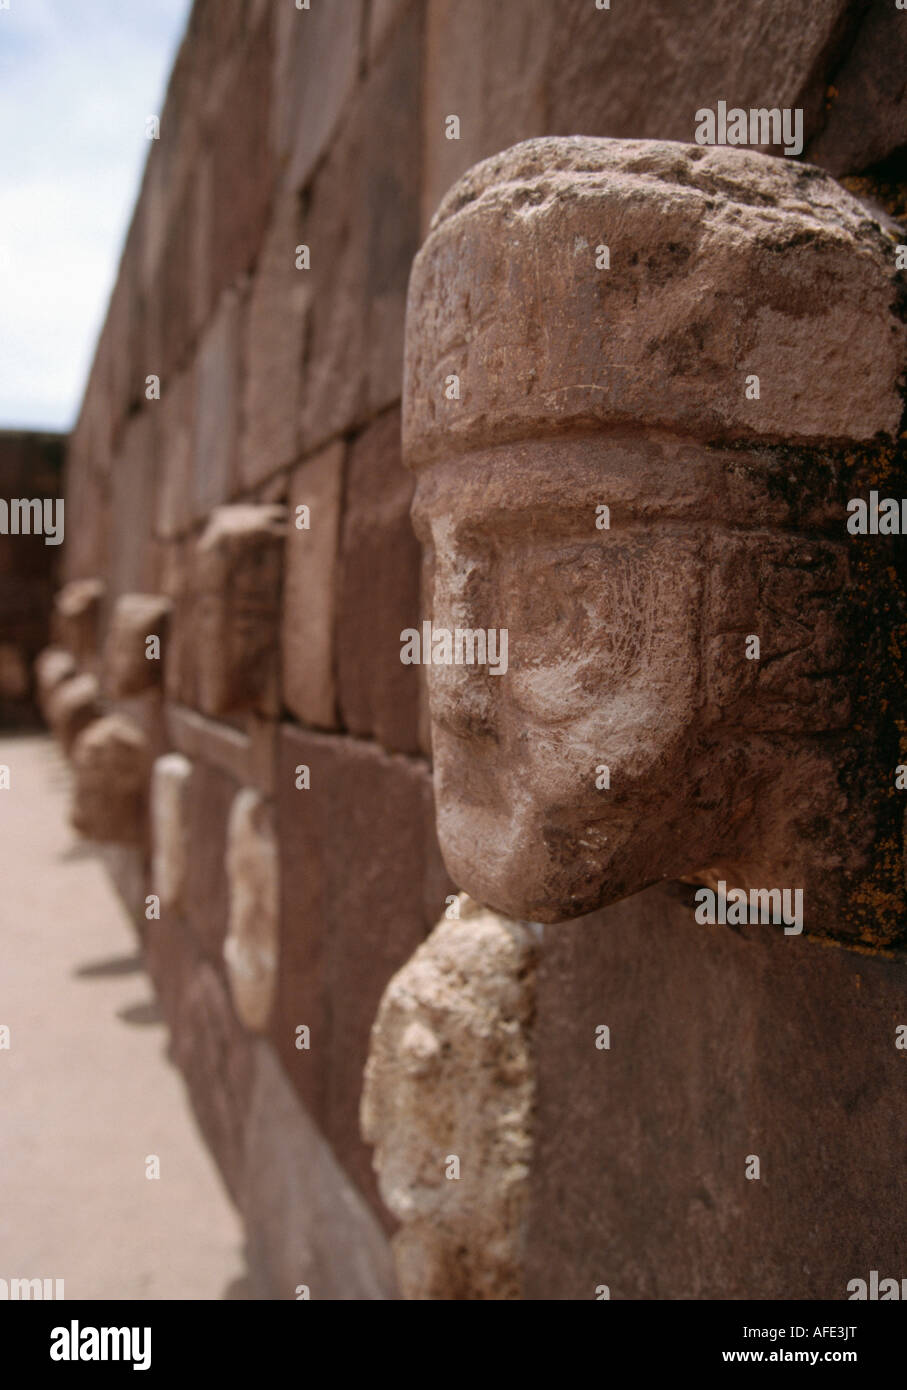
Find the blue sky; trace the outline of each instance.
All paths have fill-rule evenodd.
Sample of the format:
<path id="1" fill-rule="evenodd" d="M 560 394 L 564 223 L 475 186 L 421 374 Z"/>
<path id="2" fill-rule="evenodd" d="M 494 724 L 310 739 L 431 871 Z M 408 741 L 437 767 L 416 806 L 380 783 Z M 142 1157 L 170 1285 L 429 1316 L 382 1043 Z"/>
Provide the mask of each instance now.
<path id="1" fill-rule="evenodd" d="M 28 427 L 66 430 L 74 423 L 149 148 L 145 133 L 146 116 L 160 113 L 167 80 L 192 0 L 0 0 L 0 428 Z"/>

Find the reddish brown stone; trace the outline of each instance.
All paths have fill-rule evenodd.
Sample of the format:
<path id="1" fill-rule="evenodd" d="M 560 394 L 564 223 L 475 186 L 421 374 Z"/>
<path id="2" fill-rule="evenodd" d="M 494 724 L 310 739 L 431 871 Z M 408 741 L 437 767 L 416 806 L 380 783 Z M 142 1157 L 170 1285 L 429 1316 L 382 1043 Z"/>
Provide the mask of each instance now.
<path id="1" fill-rule="evenodd" d="M 281 845 L 282 900 L 278 992 L 270 1033 L 294 1085 L 333 1144 L 338 1157 L 387 1220 L 377 1199 L 369 1152 L 358 1134 L 358 1107 L 370 1031 L 384 986 L 438 919 L 451 885 L 444 881 L 434 836 L 430 781 L 424 765 L 351 740 L 301 732 L 284 725 L 278 764 L 277 791 L 277 830 Z M 296 790 L 296 768 L 303 763 L 311 768 L 310 790 Z M 298 1024 L 311 1028 L 310 1050 L 295 1048 Z M 351 845 L 355 847 L 355 872 L 351 872 Z"/>
<path id="2" fill-rule="evenodd" d="M 272 126 L 272 141 L 279 163 L 288 169 L 288 184 L 294 191 L 303 187 L 324 150 L 356 83 L 359 68 L 363 7 L 362 0 L 343 0 L 342 4 L 331 7 L 313 5 L 305 12 L 289 4 L 280 8 L 277 19 Z"/>
<path id="3" fill-rule="evenodd" d="M 417 114 L 420 99 L 421 7 L 409 10 L 382 58 L 373 68 L 354 98 L 350 113 L 313 182 L 301 238 L 312 249 L 310 326 L 306 336 L 301 413 L 301 445 L 306 453 L 399 398 L 402 356 L 401 326 L 409 271 L 418 242 L 418 200 L 419 136 Z"/>
<path id="4" fill-rule="evenodd" d="M 292 475 L 289 491 L 290 522 L 287 534 L 282 622 L 283 703 L 303 723 L 325 728 L 336 727 L 335 654 L 335 627 L 337 619 L 337 558 L 343 490 L 344 445 L 337 442 L 300 466 Z M 300 506 L 308 508 L 308 514 L 299 511 Z"/>
<path id="5" fill-rule="evenodd" d="M 252 285 L 246 326 L 244 396 L 244 429 L 238 478 L 243 489 L 254 486 L 297 458 L 298 418 L 303 339 L 311 291 L 309 271 L 296 269 L 296 247 L 301 243 L 299 202 L 296 194 L 283 191 L 276 205 Z"/>
<path id="6" fill-rule="evenodd" d="M 230 810 L 239 789 L 236 781 L 199 760 L 195 762 L 186 798 L 187 840 L 191 850 L 187 866 L 184 900 L 186 917 L 202 951 L 225 978 L 222 960 L 223 943 L 227 927 L 229 908 L 226 866 L 227 828 Z"/>
<path id="7" fill-rule="evenodd" d="M 222 297 L 215 315 L 199 347 L 196 380 L 193 486 L 193 514 L 195 519 L 205 518 L 212 508 L 227 502 L 233 486 L 238 448 L 241 393 L 240 358 L 243 316 L 243 300 L 237 292 L 229 289 Z"/>
<path id="8" fill-rule="evenodd" d="M 108 693 L 116 699 L 139 694 L 146 690 L 159 687 L 162 681 L 162 666 L 167 648 L 171 602 L 160 595 L 128 594 L 119 596 L 114 606 L 105 648 L 105 683 Z M 156 637 L 159 641 L 158 657 L 148 657 L 148 637 Z"/>
<path id="9" fill-rule="evenodd" d="M 903 1021 L 903 965 L 778 935 L 766 926 L 699 926 L 675 890 L 655 888 L 588 918 L 545 930 L 538 979 L 535 1049 L 538 1084 L 529 1240 L 527 1298 L 593 1300 L 598 1285 L 608 1284 L 612 1299 L 848 1299 L 848 1282 L 875 1269 L 897 1275 L 907 1266 L 904 1224 L 892 1218 L 902 1191 L 907 1116 L 899 1102 L 905 1053 L 896 1049 L 896 1026 Z M 746 1180 L 746 1159 L 760 1157 L 760 1179 Z M 610 1028 L 610 1048 L 596 1047 L 599 1025 Z"/>
<path id="10" fill-rule="evenodd" d="M 355 735 L 375 737 L 389 751 L 418 752 L 418 726 L 420 668 L 402 665 L 400 633 L 420 622 L 420 553 L 409 516 L 413 485 L 400 460 L 400 411 L 394 410 L 369 427 L 351 447 L 341 552 L 337 634 L 341 721 Z"/>
<path id="11" fill-rule="evenodd" d="M 194 578 L 195 655 L 199 706 L 204 713 L 215 716 L 253 710 L 266 714 L 276 711 L 278 674 L 277 649 L 281 579 L 286 517 L 282 507 L 238 505 L 216 509 L 196 547 Z"/>
<path id="12" fill-rule="evenodd" d="M 222 93 L 211 125 L 212 169 L 211 188 L 213 194 L 210 249 L 212 285 L 215 297 L 241 274 L 249 270 L 260 247 L 266 224 L 274 172 L 269 138 L 273 25 L 270 17 L 250 33 L 244 43 L 235 46 L 224 74 Z"/>

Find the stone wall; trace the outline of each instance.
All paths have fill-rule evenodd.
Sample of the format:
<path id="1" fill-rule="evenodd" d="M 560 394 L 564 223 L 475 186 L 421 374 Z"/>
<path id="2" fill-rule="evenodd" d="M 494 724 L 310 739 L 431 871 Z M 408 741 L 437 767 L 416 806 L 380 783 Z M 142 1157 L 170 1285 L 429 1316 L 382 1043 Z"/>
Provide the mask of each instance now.
<path id="1" fill-rule="evenodd" d="M 19 510 L 5 519 L 10 531 L 0 547 L 0 724 L 13 726 L 35 722 L 32 671 L 34 659 L 50 640 L 52 596 L 59 581 L 60 555 L 65 526 L 58 536 L 44 534 L 44 503 L 51 505 L 47 520 L 55 527 L 62 482 L 64 438 L 58 434 L 8 430 L 0 431 L 0 499 L 7 504 L 16 501 L 41 502 L 41 525 L 37 532 L 34 523 L 36 512 L 30 507 L 26 534 Z"/>
<path id="2" fill-rule="evenodd" d="M 420 552 L 408 518 L 413 483 L 399 462 L 403 322 L 410 266 L 443 193 L 475 161 L 532 135 L 575 134 L 692 139 L 695 109 L 724 97 L 740 105 L 803 106 L 807 156 L 894 209 L 900 194 L 907 107 L 901 81 L 907 19 L 885 3 L 706 0 L 678 18 L 676 0 L 648 0 L 600 11 L 588 0 L 317 0 L 197 0 L 173 74 L 67 461 L 62 648 L 41 670 L 45 704 L 77 761 L 80 828 L 101 842 L 135 916 L 201 1128 L 246 1219 L 253 1270 L 265 1295 L 384 1299 L 398 1295 L 389 1237 L 397 1224 L 382 1200 L 358 1117 L 370 1032 L 387 985 L 423 944 L 454 893 L 435 840 L 427 723 L 419 668 L 400 663 L 400 633 L 423 617 Z M 541 937 L 531 1018 L 537 1081 L 526 1242 L 495 1263 L 507 1276 L 425 1275 L 433 1296 L 595 1297 L 601 1283 L 617 1296 L 842 1296 L 845 1278 L 907 1255 L 903 1233 L 885 1219 L 904 1135 L 885 1120 L 884 1085 L 865 1037 L 892 1029 L 903 966 L 801 944 L 794 966 L 731 938 L 716 949 L 660 888 Z M 754 1212 L 740 1157 L 767 1131 L 789 1174 Z M 865 1167 L 854 1144 L 866 1117 L 873 1159 Z M 614 1028 L 613 1053 L 589 1044 L 602 1022 Z M 765 1059 L 764 1037 L 782 1034 L 785 1055 Z M 814 1093 L 828 1101 L 816 1126 L 808 1111 Z M 410 1248 L 404 1292 L 420 1288 Z"/>

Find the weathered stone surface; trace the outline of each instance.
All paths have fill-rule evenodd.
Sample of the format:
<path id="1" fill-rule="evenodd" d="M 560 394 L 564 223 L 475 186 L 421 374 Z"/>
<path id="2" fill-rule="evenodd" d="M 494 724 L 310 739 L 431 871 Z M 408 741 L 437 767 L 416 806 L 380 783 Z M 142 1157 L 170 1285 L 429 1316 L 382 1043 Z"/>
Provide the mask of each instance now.
<path id="1" fill-rule="evenodd" d="M 193 773 L 187 793 L 188 839 L 191 850 L 186 876 L 185 916 L 200 949 L 224 978 L 223 947 L 229 916 L 229 898 L 225 856 L 229 818 L 239 787 L 234 779 L 199 759 L 193 762 Z"/>
<path id="2" fill-rule="evenodd" d="M 60 647 L 50 646 L 42 650 L 36 659 L 34 669 L 36 690 L 39 707 L 45 719 L 49 722 L 50 700 L 59 687 L 78 673 L 75 658 L 72 653 Z"/>
<path id="3" fill-rule="evenodd" d="M 907 30 L 903 12 L 893 5 L 876 4 L 865 7 L 857 33 L 851 39 L 845 59 L 834 71 L 825 94 L 824 124 L 807 147 L 807 158 L 838 176 L 857 173 L 896 154 L 907 142 L 907 95 L 902 77 L 907 59 Z"/>
<path id="4" fill-rule="evenodd" d="M 337 557 L 343 490 L 344 446 L 339 441 L 293 471 L 289 492 L 290 523 L 287 534 L 282 626 L 283 698 L 286 707 L 304 723 L 325 728 L 336 727 L 335 654 L 334 639 L 337 599 Z M 297 509 L 308 507 L 308 528 L 299 526 L 306 516 Z"/>
<path id="5" fill-rule="evenodd" d="M 69 650 L 79 665 L 89 662 L 95 657 L 98 648 L 100 616 L 105 590 L 103 580 L 93 578 L 70 581 L 56 595 L 54 606 L 54 619 L 57 641 Z"/>
<path id="6" fill-rule="evenodd" d="M 454 889 L 443 870 L 434 835 L 430 779 L 422 762 L 385 754 L 365 742 L 304 732 L 285 724 L 281 730 L 277 780 L 277 832 L 281 847 L 281 931 L 277 997 L 270 1032 L 286 1070 L 310 1112 L 334 1146 L 337 1157 L 385 1220 L 387 1215 L 377 1195 L 370 1154 L 359 1134 L 358 1105 L 370 1031 L 384 986 L 425 937 Z M 310 768 L 310 790 L 296 789 L 298 766 Z M 310 1048 L 297 1048 L 297 1027 L 309 1028 Z"/>
<path id="7" fill-rule="evenodd" d="M 122 698 L 139 694 L 148 689 L 158 688 L 162 682 L 162 667 L 165 657 L 172 604 L 165 596 L 149 594 L 129 594 L 118 597 L 114 605 L 105 647 L 105 687 L 113 698 Z M 160 656 L 148 659 L 147 639 L 154 636 L 160 640 Z"/>
<path id="8" fill-rule="evenodd" d="M 162 907 L 168 910 L 178 910 L 183 906 L 187 876 L 187 867 L 190 853 L 188 792 L 193 764 L 181 753 L 168 753 L 155 760 L 152 771 L 150 800 L 152 847 L 152 890 L 159 896 Z"/>
<path id="9" fill-rule="evenodd" d="M 110 487 L 110 555 L 108 573 L 108 599 L 129 592 L 157 592 L 160 556 L 154 530 L 158 476 L 158 402 L 142 400 L 142 409 L 130 417 L 123 428 L 112 469 Z"/>
<path id="10" fill-rule="evenodd" d="M 805 930 L 873 944 L 896 941 L 907 931 L 893 758 L 904 679 L 898 634 L 907 606 L 889 540 L 847 533 L 847 499 L 866 495 L 880 474 L 897 497 L 907 481 L 891 440 L 902 411 L 896 381 L 905 348 L 886 239 L 858 203 L 819 171 L 739 150 L 573 139 L 532 141 L 483 164 L 450 192 L 414 268 L 409 302 L 404 444 L 419 477 L 413 517 L 432 560 L 434 628 L 508 639 L 508 658 L 460 650 L 460 663 L 428 655 L 435 787 L 442 849 L 453 878 L 475 898 L 515 917 L 548 922 L 579 915 L 666 878 L 803 892 Z M 606 228 L 612 269 L 595 271 L 594 249 Z M 444 375 L 462 373 L 461 400 L 444 399 Z M 745 398 L 744 372 L 761 373 L 761 398 Z M 601 504 L 610 508 L 610 526 L 596 526 Z"/>
<path id="11" fill-rule="evenodd" d="M 224 292 L 216 314 L 203 340 L 198 353 L 196 380 L 194 466 L 192 474 L 195 519 L 200 519 L 229 499 L 235 476 L 239 431 L 239 411 L 242 395 L 239 361 L 242 330 L 243 304 L 240 294 L 232 289 Z"/>
<path id="12" fill-rule="evenodd" d="M 271 506 L 237 505 L 216 509 L 195 549 L 195 584 L 196 662 L 199 705 L 203 713 L 215 716 L 251 710 L 266 714 L 276 711 L 278 671 L 276 657 L 285 521 L 284 509 Z"/>
<path id="13" fill-rule="evenodd" d="M 269 721 L 249 716 L 245 732 L 233 726 L 208 719 L 194 711 L 170 703 L 166 710 L 167 729 L 174 745 L 189 757 L 207 762 L 241 784 L 252 784 L 265 795 L 270 795 L 273 789 L 274 771 L 274 747 L 276 726 Z"/>
<path id="14" fill-rule="evenodd" d="M 58 682 L 48 696 L 46 706 L 46 716 L 51 729 L 60 742 L 64 752 L 70 753 L 77 736 L 101 714 L 100 687 L 97 679 L 93 674 L 86 672 Z"/>
<path id="15" fill-rule="evenodd" d="M 88 839 L 126 844 L 142 843 L 146 834 L 146 809 L 150 761 L 147 739 L 137 725 L 120 714 L 110 714 L 97 719 L 80 733 L 74 744 L 72 761 L 74 774 L 72 820 L 73 827 Z"/>
<path id="16" fill-rule="evenodd" d="M 272 1299 L 294 1299 L 300 1296 L 299 1285 L 306 1285 L 313 1300 L 377 1300 L 397 1297 L 389 1244 L 377 1220 L 334 1157 L 330 1147 L 297 1098 L 271 1047 L 260 1041 L 254 1047 L 254 1076 L 247 1129 L 244 1189 L 242 1207 L 249 1231 L 249 1262 L 253 1272 L 260 1272 Z"/>
<path id="17" fill-rule="evenodd" d="M 274 76 L 274 100 L 271 138 L 279 163 L 286 168 L 287 183 L 296 191 L 304 186 L 325 149 L 356 82 L 359 69 L 363 0 L 343 0 L 330 8 L 315 5 L 305 12 L 287 4 L 278 12 Z"/>
<path id="18" fill-rule="evenodd" d="M 209 962 L 192 955 L 184 962 L 171 1037 L 173 1059 L 185 1076 L 202 1132 L 217 1159 L 232 1197 L 239 1203 L 243 1193 L 245 1132 L 253 1078 L 252 1059 L 247 1036 L 235 1016 L 224 984 Z"/>
<path id="19" fill-rule="evenodd" d="M 395 409 L 367 429 L 351 448 L 342 536 L 338 609 L 338 647 L 337 658 L 342 724 L 354 734 L 374 737 L 389 751 L 418 752 L 419 671 L 401 664 L 400 632 L 420 622 L 420 553 L 409 516 L 413 482 L 400 461 L 400 415 Z"/>
<path id="20" fill-rule="evenodd" d="M 210 255 L 212 287 L 215 297 L 237 277 L 250 269 L 264 236 L 275 169 L 269 137 L 273 51 L 273 21 L 276 17 L 276 7 L 270 7 L 264 20 L 248 32 L 245 41 L 234 46 L 227 64 L 221 71 L 225 81 L 214 95 L 217 111 L 212 113 Z"/>
<path id="21" fill-rule="evenodd" d="M 257 791 L 245 787 L 237 796 L 233 804 L 227 829 L 226 868 L 229 887 L 229 920 L 223 951 L 233 1002 L 241 1022 L 252 1031 L 263 1031 L 267 1024 L 274 998 L 277 968 L 279 892 L 279 853 L 269 808 Z"/>
<path id="22" fill-rule="evenodd" d="M 419 128 L 414 116 L 419 104 L 422 10 L 415 6 L 404 18 L 393 40 L 355 95 L 342 128 L 313 180 L 300 240 L 312 248 L 311 291 L 313 298 L 305 346 L 301 412 L 301 446 L 306 453 L 399 399 L 402 356 L 402 323 L 408 273 L 418 244 Z"/>
<path id="23" fill-rule="evenodd" d="M 477 166 L 447 194 L 413 269 L 410 291 L 403 427 L 405 454 L 414 463 L 467 447 L 622 422 L 666 427 L 701 439 L 866 440 L 896 431 L 902 410 L 898 381 L 907 343 L 904 321 L 897 318 L 890 243 L 856 200 L 827 176 L 808 166 L 739 149 L 575 138 L 526 142 Z M 610 269 L 596 268 L 596 247 L 604 242 L 610 249 Z M 444 397 L 449 374 L 460 377 L 460 400 Z M 760 376 L 760 398 L 746 399 L 748 373 Z"/>
<path id="24" fill-rule="evenodd" d="M 405 1299 L 514 1299 L 522 1296 L 524 1240 L 532 1148 L 532 1114 L 535 1087 L 530 1032 L 534 1007 L 535 941 L 529 929 L 480 907 L 461 894 L 458 920 L 443 919 L 386 988 L 372 1032 L 361 1105 L 362 1136 L 375 1147 L 374 1161 L 382 1197 L 403 1226 L 393 1241 L 399 1283 Z"/>
<path id="25" fill-rule="evenodd" d="M 726 98 L 729 105 L 803 107 L 807 137 L 821 122 L 822 96 L 847 45 L 848 0 L 832 0 L 805 10 L 784 0 L 759 0 L 742 11 L 734 0 L 709 0 L 681 16 L 673 0 L 652 0 L 645 8 L 614 3 L 609 11 L 564 0 L 429 0 L 426 45 L 424 191 L 425 226 L 449 185 L 471 165 L 519 140 L 542 135 L 586 135 L 684 141 L 693 139 L 696 111 Z M 444 123 L 449 113 L 461 116 L 460 140 L 447 140 Z"/>
<path id="26" fill-rule="evenodd" d="M 525 1297 L 593 1300 L 601 1283 L 618 1299 L 847 1299 L 849 1279 L 907 1267 L 907 1238 L 903 1222 L 891 1219 L 902 1187 L 907 1115 L 899 1102 L 905 1055 L 895 1047 L 895 1026 L 903 1017 L 903 963 L 829 948 L 802 938 L 781 938 L 763 926 L 699 926 L 675 889 L 657 887 L 586 919 L 545 930 L 538 972 L 534 1051 L 538 1078 Z M 760 1157 L 760 1180 L 744 1177 L 748 1154 Z M 610 1028 L 609 1049 L 595 1046 L 599 1026 Z"/>
<path id="27" fill-rule="evenodd" d="M 294 193 L 283 191 L 279 197 L 253 281 L 246 324 L 244 392 L 244 422 L 239 477 L 241 487 L 253 487 L 280 468 L 292 464 L 297 456 L 299 398 L 304 334 L 311 293 L 310 272 L 296 268 L 296 247 L 301 243 L 299 199 Z"/>
<path id="28" fill-rule="evenodd" d="M 169 540 L 185 534 L 191 526 L 194 513 L 192 503 L 193 485 L 195 383 L 194 370 L 190 367 L 169 382 L 160 402 L 160 427 L 158 435 L 160 482 L 157 493 L 156 534 L 160 537 Z"/>

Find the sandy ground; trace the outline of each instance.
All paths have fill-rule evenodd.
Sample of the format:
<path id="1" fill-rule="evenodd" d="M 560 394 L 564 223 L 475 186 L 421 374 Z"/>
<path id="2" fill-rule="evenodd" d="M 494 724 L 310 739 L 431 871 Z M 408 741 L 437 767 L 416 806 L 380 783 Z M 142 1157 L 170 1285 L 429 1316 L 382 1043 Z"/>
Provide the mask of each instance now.
<path id="1" fill-rule="evenodd" d="M 0 1050 L 0 1278 L 63 1278 L 66 1298 L 209 1299 L 245 1296 L 240 1223 L 195 1125 L 180 1076 L 165 1058 L 166 1034 L 138 955 L 135 933 L 99 861 L 80 844 L 66 820 L 68 774 L 62 757 L 47 736 L 0 737 L 0 763 L 11 767 L 10 790 L 0 790 L 0 1023 L 10 1029 L 10 1050 Z M 160 1158 L 160 1180 L 146 1178 L 146 1156 Z"/>

